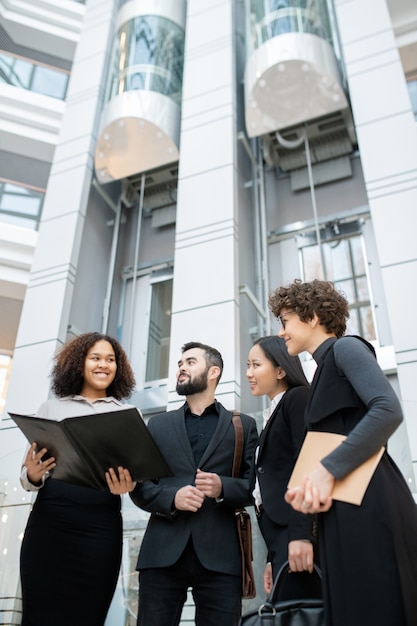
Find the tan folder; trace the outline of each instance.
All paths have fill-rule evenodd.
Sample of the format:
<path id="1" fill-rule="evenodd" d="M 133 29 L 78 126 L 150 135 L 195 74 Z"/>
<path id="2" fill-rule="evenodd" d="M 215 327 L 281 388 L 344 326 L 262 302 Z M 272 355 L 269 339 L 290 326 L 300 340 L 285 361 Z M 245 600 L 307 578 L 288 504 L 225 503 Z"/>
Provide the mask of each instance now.
<path id="1" fill-rule="evenodd" d="M 301 484 L 304 477 L 310 473 L 317 465 L 320 461 L 342 443 L 346 437 L 338 434 L 324 432 L 308 431 L 298 457 L 288 484 L 289 489 L 297 486 Z M 332 494 L 332 498 L 338 500 L 357 505 L 360 505 L 362 501 L 367 488 L 385 449 L 383 446 L 378 452 L 344 478 L 336 481 Z"/>

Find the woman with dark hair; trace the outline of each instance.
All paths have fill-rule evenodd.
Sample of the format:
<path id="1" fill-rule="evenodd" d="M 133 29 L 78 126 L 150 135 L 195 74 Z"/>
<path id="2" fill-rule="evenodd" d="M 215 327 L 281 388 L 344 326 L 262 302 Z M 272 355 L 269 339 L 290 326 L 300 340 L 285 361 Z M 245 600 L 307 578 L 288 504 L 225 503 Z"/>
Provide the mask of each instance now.
<path id="1" fill-rule="evenodd" d="M 39 491 L 29 518 L 22 543 L 20 563 L 23 607 L 22 626 L 73 626 L 78 623 L 90 626 L 103 626 L 116 587 L 121 560 L 122 543 L 121 494 L 132 488 L 129 472 L 124 468 L 118 468 L 118 477 L 112 468 L 106 474 L 109 491 L 102 491 L 53 479 L 53 469 L 56 464 L 54 457 L 42 461 L 46 448 L 37 451 L 34 441 L 25 457 L 21 478 L 22 487 L 29 491 Z M 122 410 L 129 407 L 120 400 L 129 396 L 134 389 L 135 379 L 126 355 L 119 343 L 114 338 L 95 332 L 80 335 L 63 345 L 57 352 L 52 373 L 52 389 L 57 397 L 46 401 L 40 407 L 36 416 L 59 421 L 65 418 Z"/>
<path id="2" fill-rule="evenodd" d="M 285 578 L 283 593 L 286 599 L 320 595 L 317 579 L 308 575 L 313 571 L 314 555 L 313 519 L 293 510 L 284 500 L 288 482 L 305 435 L 304 413 L 310 394 L 309 385 L 298 357 L 289 356 L 283 340 L 276 336 L 268 336 L 257 340 L 249 352 L 246 376 L 253 396 L 267 395 L 271 403 L 269 408 L 264 411 L 264 424 L 256 454 L 255 465 L 256 481 L 253 496 L 259 526 L 268 550 L 268 561 L 264 574 L 264 588 L 268 594 L 271 590 L 273 581 L 284 562 L 288 560 L 292 575 Z"/>
<path id="3" fill-rule="evenodd" d="M 298 512 L 318 514 L 318 530 L 326 625 L 336 626 L 415 626 L 417 617 L 417 537 L 417 508 L 406 481 L 386 450 L 383 455 L 369 484 L 360 506 L 332 499 L 331 495 L 336 480 L 342 479 L 381 449 L 402 420 L 401 406 L 392 386 L 378 365 L 372 345 L 358 336 L 344 336 L 349 312 L 347 299 L 330 282 L 318 280 L 304 283 L 298 279 L 288 286 L 278 288 L 271 294 L 269 303 L 273 313 L 282 322 L 279 336 L 284 338 L 289 355 L 295 355 L 307 350 L 318 364 L 312 383 L 311 397 L 306 413 L 307 429 L 344 435 L 346 439 L 332 452 L 324 457 L 299 485 L 288 491 L 286 498 Z"/>

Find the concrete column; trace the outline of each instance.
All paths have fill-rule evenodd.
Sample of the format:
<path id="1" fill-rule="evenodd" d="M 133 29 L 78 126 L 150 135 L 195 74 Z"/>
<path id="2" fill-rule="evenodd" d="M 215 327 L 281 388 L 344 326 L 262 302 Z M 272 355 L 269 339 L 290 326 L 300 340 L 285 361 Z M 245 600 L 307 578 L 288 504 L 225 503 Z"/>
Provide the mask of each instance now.
<path id="1" fill-rule="evenodd" d="M 34 413 L 43 400 L 48 398 L 51 358 L 57 346 L 66 339 L 68 317 L 77 270 L 80 245 L 93 170 L 93 154 L 97 133 L 99 104 L 104 95 L 102 82 L 116 2 L 112 0 L 88 0 L 81 36 L 76 50 L 59 140 L 55 151 L 32 268 L 18 332 L 8 393 L 6 411 L 21 413 Z M 0 460 L 0 494 L 6 521 L 2 525 L 0 537 L 0 585 L 2 592 L 1 609 L 8 611 L 13 608 L 14 598 L 18 597 L 20 544 L 32 498 L 20 488 L 19 478 L 21 462 L 26 448 L 26 440 L 11 420 L 5 417 L 1 423 L 2 448 L 3 454 Z"/>
<path id="2" fill-rule="evenodd" d="M 415 474 L 417 469 L 417 430 L 415 381 L 417 377 L 417 334 L 415 326 L 417 267 L 417 250 L 415 240 L 417 229 L 417 132 L 386 0 L 374 0 L 368 3 L 361 0 L 336 0 L 335 4 L 349 86 L 365 181 L 380 260 L 398 368 L 399 384 Z"/>
<path id="3" fill-rule="evenodd" d="M 240 394 L 239 363 L 238 243 L 236 157 L 236 91 L 233 10 L 233 1 L 188 0 L 183 93 L 175 252 L 175 276 L 180 276 L 180 282 L 174 279 L 169 384 L 169 409 L 179 404 L 175 390 L 175 374 L 181 347 L 187 341 L 202 341 L 218 348 L 224 357 L 225 369 L 216 395 L 229 409 L 238 406 Z"/>

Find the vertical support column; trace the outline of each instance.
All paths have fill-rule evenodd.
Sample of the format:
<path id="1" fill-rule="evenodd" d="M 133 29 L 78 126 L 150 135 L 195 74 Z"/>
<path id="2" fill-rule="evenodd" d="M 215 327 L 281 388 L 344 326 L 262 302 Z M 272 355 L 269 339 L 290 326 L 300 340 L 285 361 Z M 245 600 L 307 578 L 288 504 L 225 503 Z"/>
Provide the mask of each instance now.
<path id="1" fill-rule="evenodd" d="M 88 0 L 80 41 L 77 46 L 60 133 L 53 160 L 39 231 L 39 235 L 20 323 L 14 356 L 14 361 L 8 394 L 8 406 L 17 412 L 31 412 L 47 397 L 49 385 L 48 377 L 51 355 L 58 343 L 65 341 L 72 295 L 77 269 L 79 251 L 93 172 L 93 152 L 97 134 L 98 120 L 98 104 L 103 95 L 102 77 L 106 59 L 110 31 L 115 3 L 111 0 Z M 21 394 L 22 383 L 27 391 Z"/>
<path id="2" fill-rule="evenodd" d="M 170 408 L 179 401 L 174 391 L 176 366 L 182 344 L 189 341 L 202 341 L 219 349 L 224 358 L 225 370 L 216 395 L 228 408 L 238 406 L 240 393 L 239 368 L 235 365 L 239 362 L 238 235 L 236 189 L 236 93 L 233 8 L 233 0 L 225 0 L 214 3 L 204 0 L 188 0 L 186 32 L 177 212 L 169 386 L 169 398 Z"/>
<path id="3" fill-rule="evenodd" d="M 97 135 L 98 117 L 98 104 L 103 95 L 102 82 L 113 15 L 116 3 L 112 0 L 88 0 L 82 31 L 75 55 L 62 126 L 52 165 L 35 254 L 19 328 L 7 398 L 6 411 L 33 413 L 48 395 L 52 354 L 59 343 L 65 341 L 74 284 L 77 272 L 78 258 L 93 169 L 93 151 Z M 2 450 L 7 451 L 0 459 L 0 476 L 3 513 L 5 520 L 0 537 L 0 554 L 2 560 L 0 570 L 0 609 L 9 611 L 14 598 L 18 598 L 20 545 L 32 497 L 21 489 L 19 479 L 21 463 L 27 442 L 12 420 L 5 417 L 1 423 Z"/>
<path id="4" fill-rule="evenodd" d="M 382 272 L 398 367 L 398 376 L 415 473 L 417 472 L 417 422 L 415 418 L 417 365 L 417 334 L 415 330 L 415 312 L 417 305 L 415 286 L 417 279 L 417 251 L 415 241 L 417 229 L 417 132 L 386 0 L 375 0 L 371 3 L 354 0 L 335 0 L 337 19 L 340 31 L 359 146 Z"/>

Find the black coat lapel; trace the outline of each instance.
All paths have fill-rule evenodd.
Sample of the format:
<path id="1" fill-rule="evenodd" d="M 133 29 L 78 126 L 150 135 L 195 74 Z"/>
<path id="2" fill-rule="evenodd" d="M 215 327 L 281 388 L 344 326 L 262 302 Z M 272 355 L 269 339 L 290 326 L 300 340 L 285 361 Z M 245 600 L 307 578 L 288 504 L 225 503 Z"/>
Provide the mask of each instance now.
<path id="1" fill-rule="evenodd" d="M 262 430 L 260 434 L 258 444 L 259 446 L 258 461 L 261 456 L 263 448 L 267 435 L 273 424 L 279 412 L 280 406 L 282 402 L 284 396 L 283 395 L 275 408 L 272 414 L 269 418 L 266 425 Z"/>
<path id="2" fill-rule="evenodd" d="M 185 425 L 185 404 L 181 408 L 174 412 L 172 418 L 175 429 L 179 443 L 184 452 L 186 456 L 190 461 L 194 469 L 195 467 L 195 462 L 193 453 Z"/>
<path id="3" fill-rule="evenodd" d="M 220 403 L 216 402 L 216 406 L 219 412 L 219 417 L 217 426 L 215 431 L 205 451 L 202 456 L 200 463 L 201 468 L 204 464 L 216 450 L 219 444 L 223 439 L 229 427 L 231 427 L 232 418 L 232 414 L 223 407 Z"/>

